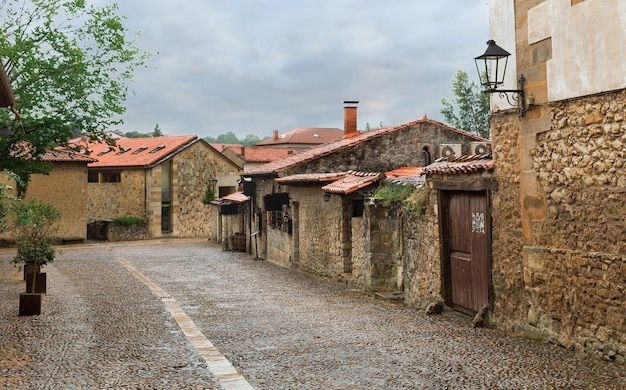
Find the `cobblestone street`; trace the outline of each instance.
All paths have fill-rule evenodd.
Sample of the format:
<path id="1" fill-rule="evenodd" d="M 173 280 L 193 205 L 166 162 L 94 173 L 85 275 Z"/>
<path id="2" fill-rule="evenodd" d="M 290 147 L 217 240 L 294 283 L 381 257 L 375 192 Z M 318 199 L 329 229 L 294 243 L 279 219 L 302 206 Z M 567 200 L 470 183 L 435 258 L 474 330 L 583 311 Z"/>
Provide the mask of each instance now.
<path id="1" fill-rule="evenodd" d="M 473 329 L 469 319 L 452 313 L 432 317 L 400 304 L 381 301 L 337 283 L 256 260 L 243 253 L 230 253 L 205 240 L 159 240 L 123 243 L 105 243 L 60 247 L 61 252 L 53 263 L 44 268 L 48 281 L 40 316 L 18 317 L 18 297 L 25 289 L 21 273 L 10 263 L 14 249 L 0 249 L 0 389 L 352 389 L 626 389 L 626 366 L 577 355 L 559 347 L 507 336 L 495 329 Z M 232 366 L 242 375 L 228 373 Z"/>

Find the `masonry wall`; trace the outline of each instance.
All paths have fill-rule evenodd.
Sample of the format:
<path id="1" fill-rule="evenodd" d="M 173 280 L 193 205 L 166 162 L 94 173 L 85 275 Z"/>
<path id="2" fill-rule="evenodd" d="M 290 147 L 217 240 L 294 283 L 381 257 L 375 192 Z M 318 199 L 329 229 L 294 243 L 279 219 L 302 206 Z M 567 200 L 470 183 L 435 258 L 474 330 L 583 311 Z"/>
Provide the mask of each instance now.
<path id="1" fill-rule="evenodd" d="M 369 290 L 382 291 L 389 291 L 402 290 L 403 286 L 402 270 L 403 266 L 402 255 L 402 212 L 396 207 L 385 207 L 368 204 L 365 210 L 365 249 L 366 253 L 365 272 L 365 288 Z"/>
<path id="2" fill-rule="evenodd" d="M 130 216 L 145 219 L 146 215 L 145 198 L 146 200 L 145 187 L 146 180 L 150 180 L 149 173 L 140 168 L 136 170 L 126 170 L 121 172 L 121 178 L 119 183 L 87 183 L 87 218 L 89 222 L 100 220 L 111 220 L 120 217 L 125 217 Z"/>
<path id="3" fill-rule="evenodd" d="M 517 118 L 514 112 L 498 112 L 492 118 L 493 147 L 500 190 L 494 201 L 493 228 L 494 291 L 496 296 L 494 319 L 497 326 L 517 331 L 579 351 L 622 362 L 626 359 L 626 306 L 623 299 L 626 287 L 624 238 L 626 234 L 626 179 L 624 175 L 626 160 L 626 97 L 623 75 L 618 72 L 601 72 L 602 64 L 615 59 L 612 49 L 577 54 L 578 61 L 563 61 L 562 54 L 574 49 L 564 37 L 581 36 L 582 41 L 601 42 L 609 47 L 623 43 L 618 37 L 624 30 L 611 31 L 611 23 L 590 30 L 585 23 L 596 23 L 589 15 L 603 12 L 609 19 L 624 12 L 597 0 L 562 2 L 536 0 L 514 4 L 517 71 L 527 78 L 526 94 L 534 96 L 534 104 L 522 119 Z M 546 24 L 545 11 L 553 12 L 554 20 L 575 15 L 586 15 L 577 23 Z M 576 71 L 554 72 L 559 63 L 574 67 Z M 559 88 L 566 93 L 567 101 L 555 93 Z M 607 91 L 609 84 L 623 89 Z M 605 91 L 594 95 L 580 96 L 594 91 Z M 563 48 L 558 54 L 553 52 L 554 46 Z M 593 62 L 580 62 L 591 57 Z M 572 84 L 574 77 L 583 78 Z M 577 90 L 583 85 L 590 90 Z M 595 72 L 602 78 L 594 79 Z"/>
<path id="4" fill-rule="evenodd" d="M 455 143 L 462 144 L 462 154 L 470 154 L 470 143 L 475 140 L 461 133 L 456 132 L 430 121 L 426 121 L 382 136 L 344 150 L 337 151 L 330 155 L 285 170 L 284 176 L 301 173 L 336 172 L 355 170 L 366 172 L 379 172 L 392 170 L 400 167 L 409 166 L 423 165 L 422 149 L 426 146 L 431 147 L 433 160 L 439 156 L 439 143 Z"/>
<path id="5" fill-rule="evenodd" d="M 323 201 L 322 192 L 318 187 L 290 187 L 289 192 L 291 198 L 299 203 L 299 262 L 297 266 L 310 272 L 337 280 L 342 280 L 344 272 L 343 249 L 342 241 L 344 241 L 342 225 L 344 221 L 342 202 L 342 197 L 334 194 L 327 203 Z"/>
<path id="6" fill-rule="evenodd" d="M 32 174 L 25 196 L 27 198 L 34 198 L 55 206 L 62 214 L 56 238 L 62 240 L 86 240 L 87 228 L 86 208 L 87 170 L 86 163 L 54 162 L 52 170 L 49 175 Z M 10 183 L 4 174 L 0 180 L 15 187 L 14 183 Z M 3 236 L 8 237 L 8 233 Z"/>
<path id="7" fill-rule="evenodd" d="M 215 208 L 204 205 L 202 202 L 210 176 L 217 177 L 222 173 L 230 173 L 231 177 L 237 173 L 237 169 L 229 165 L 220 158 L 213 158 L 208 152 L 208 147 L 200 141 L 174 156 L 172 160 L 172 187 L 174 188 L 172 201 L 173 215 L 173 236 L 180 237 L 194 237 L 215 236 L 214 226 L 212 222 L 217 216 Z"/>
<path id="8" fill-rule="evenodd" d="M 432 188 L 432 182 L 428 182 L 429 190 L 427 203 L 422 216 L 407 214 L 403 219 L 403 245 L 404 279 L 405 305 L 422 309 L 433 303 L 443 300 L 441 293 L 441 283 L 442 279 L 441 270 L 438 212 L 437 191 Z"/>

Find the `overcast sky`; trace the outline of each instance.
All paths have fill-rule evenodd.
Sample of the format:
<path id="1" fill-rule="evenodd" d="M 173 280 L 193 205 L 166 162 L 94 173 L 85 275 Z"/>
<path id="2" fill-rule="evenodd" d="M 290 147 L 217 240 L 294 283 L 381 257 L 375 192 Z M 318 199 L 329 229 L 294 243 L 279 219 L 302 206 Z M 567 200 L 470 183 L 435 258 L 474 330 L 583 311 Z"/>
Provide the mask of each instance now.
<path id="1" fill-rule="evenodd" d="M 131 32 L 142 31 L 137 45 L 155 55 L 147 68 L 137 70 L 129 96 L 122 131 L 151 132 L 157 123 L 166 135 L 196 134 L 201 137 L 214 136 L 233 130 L 240 138 L 250 134 L 269 137 L 274 129 L 283 132 L 298 127 L 343 127 L 343 100 L 358 100 L 358 127 L 399 124 L 420 118 L 425 114 L 440 121 L 440 98 L 451 98 L 451 82 L 457 70 L 463 69 L 476 81 L 474 57 L 484 52 L 488 38 L 488 5 L 486 0 L 439 0 L 435 1 L 381 0 L 187 0 L 181 1 L 129 0 L 120 2 L 120 13 L 125 15 Z"/>

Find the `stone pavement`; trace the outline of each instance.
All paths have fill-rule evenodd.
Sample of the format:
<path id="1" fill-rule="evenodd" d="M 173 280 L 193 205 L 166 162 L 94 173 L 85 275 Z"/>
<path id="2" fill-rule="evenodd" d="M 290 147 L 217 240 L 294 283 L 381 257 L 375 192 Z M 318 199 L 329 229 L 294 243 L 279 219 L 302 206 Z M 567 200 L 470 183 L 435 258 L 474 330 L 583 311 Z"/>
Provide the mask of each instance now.
<path id="1" fill-rule="evenodd" d="M 507 336 L 495 329 L 473 329 L 468 318 L 450 313 L 432 317 L 398 304 L 388 303 L 347 289 L 344 285 L 253 259 L 245 254 L 227 252 L 205 240 L 157 240 L 125 243 L 106 243 L 61 247 L 62 254 L 44 270 L 48 275 L 48 293 L 43 299 L 42 316 L 17 317 L 18 294 L 25 289 L 20 273 L 10 264 L 14 249 L 0 249 L 0 389 L 424 389 L 626 389 L 626 365 L 601 361 L 553 346 Z"/>

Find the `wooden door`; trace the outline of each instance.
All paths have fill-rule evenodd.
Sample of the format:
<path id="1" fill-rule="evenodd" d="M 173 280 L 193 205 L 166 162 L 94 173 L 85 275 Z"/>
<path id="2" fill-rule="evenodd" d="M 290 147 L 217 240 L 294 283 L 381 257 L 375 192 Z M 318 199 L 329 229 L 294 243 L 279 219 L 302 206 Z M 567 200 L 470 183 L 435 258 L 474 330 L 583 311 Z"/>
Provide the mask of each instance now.
<path id="1" fill-rule="evenodd" d="M 470 314 L 476 313 L 484 306 L 489 305 L 489 292 L 491 288 L 491 231 L 490 216 L 488 206 L 488 192 L 484 191 L 469 192 L 459 191 L 441 191 L 442 221 L 442 259 L 444 295 L 447 304 L 454 309 Z"/>

